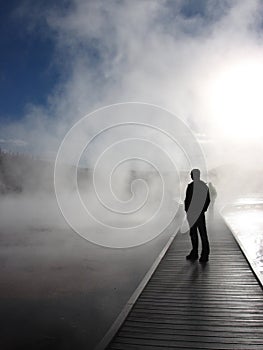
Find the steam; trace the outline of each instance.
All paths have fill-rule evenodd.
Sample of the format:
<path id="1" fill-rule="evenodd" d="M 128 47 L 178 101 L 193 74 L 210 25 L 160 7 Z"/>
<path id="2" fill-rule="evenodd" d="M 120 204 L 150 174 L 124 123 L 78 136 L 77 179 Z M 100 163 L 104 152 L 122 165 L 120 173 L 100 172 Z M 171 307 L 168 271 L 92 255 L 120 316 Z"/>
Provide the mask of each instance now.
<path id="1" fill-rule="evenodd" d="M 196 136 L 203 148 L 208 169 L 217 169 L 217 175 L 211 177 L 220 193 L 228 197 L 237 181 L 233 177 L 229 165 L 241 172 L 240 188 L 235 188 L 235 195 L 246 182 L 246 191 L 260 190 L 260 179 L 255 176 L 255 172 L 263 171 L 257 160 L 262 154 L 262 138 L 260 133 L 254 138 L 237 137 L 239 128 L 239 118 L 235 115 L 236 127 L 229 129 L 231 115 L 227 114 L 229 110 L 226 105 L 222 110 L 220 106 L 226 104 L 226 100 L 218 100 L 217 82 L 227 69 L 253 61 L 257 67 L 262 67 L 262 58 L 263 52 L 262 41 L 261 18 L 263 7 L 261 1 L 223 1 L 219 4 L 215 1 L 205 1 L 196 12 L 190 11 L 195 1 L 88 1 L 76 0 L 64 11 L 58 8 L 40 8 L 33 2 L 21 5 L 16 11 L 16 15 L 30 23 L 29 31 L 40 26 L 46 36 L 52 38 L 55 48 L 54 62 L 60 70 L 60 79 L 50 95 L 46 106 L 28 106 L 26 114 L 20 122 L 6 124 L 1 131 L 0 136 L 2 140 L 20 140 L 24 150 L 36 153 L 54 160 L 61 142 L 70 128 L 82 117 L 100 107 L 114 103 L 130 101 L 138 101 L 160 106 L 183 120 Z M 84 167 L 90 168 L 108 144 L 107 135 L 92 146 L 83 159 Z M 106 121 L 94 118 L 86 132 L 87 139 Z M 163 141 L 159 136 L 148 130 L 147 137 L 153 138 L 163 146 Z M 183 160 L 179 162 L 179 171 L 188 171 L 190 166 L 186 167 Z M 131 164 L 123 177 L 123 186 L 126 186 L 127 177 L 133 166 Z M 121 132 L 117 130 L 111 140 L 120 140 Z M 140 138 L 144 132 L 143 128 L 137 128 L 137 134 Z M 257 117 L 253 122 L 260 131 L 259 121 Z M 253 186 L 249 186 L 247 180 L 253 176 Z M 241 109 L 243 100 L 234 99 Z M 248 87 L 252 92 L 256 85 Z M 179 157 L 178 152 L 174 152 L 175 158 Z M 250 72 L 245 72 L 244 76 L 248 76 Z M 250 123 L 248 114 L 246 123 Z M 172 148 L 168 147 L 171 155 Z M 232 100 L 229 95 L 227 101 Z"/>

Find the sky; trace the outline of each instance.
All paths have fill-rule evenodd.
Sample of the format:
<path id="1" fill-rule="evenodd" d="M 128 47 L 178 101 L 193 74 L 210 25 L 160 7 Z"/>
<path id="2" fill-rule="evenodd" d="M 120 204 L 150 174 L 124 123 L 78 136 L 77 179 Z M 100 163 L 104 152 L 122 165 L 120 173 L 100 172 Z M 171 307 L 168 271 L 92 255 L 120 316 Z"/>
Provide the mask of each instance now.
<path id="1" fill-rule="evenodd" d="M 2 4 L 0 17 L 1 21 L 0 26 L 1 38 L 0 36 L 1 52 L 1 78 L 0 82 L 1 94 L 1 118 L 14 120 L 23 118 L 27 104 L 45 104 L 48 95 L 56 83 L 58 71 L 51 65 L 54 48 L 51 38 L 46 38 L 38 31 L 29 31 L 30 21 L 20 18 L 16 12 L 21 3 L 20 1 L 9 1 Z"/>
<path id="2" fill-rule="evenodd" d="M 125 1 L 117 0 L 88 1 L 80 0 L 40 1 L 22 0 L 5 2 L 1 8 L 0 37 L 1 56 L 0 71 L 0 119 L 1 123 L 0 146 L 4 149 L 54 156 L 65 134 L 76 121 L 96 109 L 110 104 L 129 101 L 138 101 L 157 105 L 170 111 L 185 121 L 206 149 L 207 157 L 212 153 L 222 159 L 225 152 L 230 159 L 249 147 L 261 151 L 262 127 L 261 84 L 263 76 L 263 33 L 262 29 L 263 3 L 258 0 L 158 0 Z"/>

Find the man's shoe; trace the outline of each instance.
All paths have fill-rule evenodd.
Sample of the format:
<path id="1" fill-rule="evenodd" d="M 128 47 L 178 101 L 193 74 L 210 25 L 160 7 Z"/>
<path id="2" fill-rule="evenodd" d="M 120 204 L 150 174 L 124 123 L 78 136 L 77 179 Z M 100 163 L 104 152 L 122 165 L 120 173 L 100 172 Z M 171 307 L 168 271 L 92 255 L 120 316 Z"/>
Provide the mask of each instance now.
<path id="1" fill-rule="evenodd" d="M 209 261 L 209 257 L 207 256 L 201 256 L 199 260 L 200 263 L 205 263 Z"/>
<path id="2" fill-rule="evenodd" d="M 198 255 L 197 254 L 193 254 L 191 253 L 185 257 L 187 258 L 185 259 L 193 261 L 198 260 Z"/>

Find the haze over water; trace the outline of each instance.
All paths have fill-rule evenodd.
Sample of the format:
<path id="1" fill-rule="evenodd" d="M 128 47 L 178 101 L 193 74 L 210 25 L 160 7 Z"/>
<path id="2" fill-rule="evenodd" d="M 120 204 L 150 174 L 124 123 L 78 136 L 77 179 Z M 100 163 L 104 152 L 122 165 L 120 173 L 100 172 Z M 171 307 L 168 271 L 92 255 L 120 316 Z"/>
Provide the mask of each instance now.
<path id="1" fill-rule="evenodd" d="M 179 228 L 183 219 L 182 203 L 192 167 L 201 168 L 203 180 L 214 183 L 218 195 L 216 201 L 218 210 L 227 205 L 229 210 L 224 212 L 226 220 L 247 248 L 251 258 L 262 271 L 262 219 L 262 205 L 254 200 L 255 194 L 262 194 L 263 115 L 262 94 L 263 68 L 263 34 L 262 27 L 263 3 L 259 0 L 231 1 L 210 1 L 108 0 L 43 3 L 21 0 L 3 4 L 0 36 L 2 58 L 0 80 L 1 93 L 0 166 L 0 230 L 1 316 L 3 348 L 92 349 L 111 324 L 158 254 L 171 234 Z M 57 170 L 61 170 L 54 188 L 54 159 L 60 160 Z M 60 149 L 64 157 L 58 159 Z M 242 204 L 235 204 L 238 197 Z"/>

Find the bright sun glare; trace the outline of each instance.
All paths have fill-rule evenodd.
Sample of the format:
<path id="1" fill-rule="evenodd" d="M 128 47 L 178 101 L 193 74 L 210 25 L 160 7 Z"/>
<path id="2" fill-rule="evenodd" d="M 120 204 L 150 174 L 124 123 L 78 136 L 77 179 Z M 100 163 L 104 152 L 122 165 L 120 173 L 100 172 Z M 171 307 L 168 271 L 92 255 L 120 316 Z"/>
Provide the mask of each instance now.
<path id="1" fill-rule="evenodd" d="M 262 96 L 263 86 L 263 60 L 261 61 L 248 61 L 238 63 L 223 69 L 218 75 L 212 85 L 210 102 L 211 114 L 215 122 L 214 124 L 218 131 L 227 137 L 238 139 L 258 139 L 263 137 L 263 100 Z"/>

